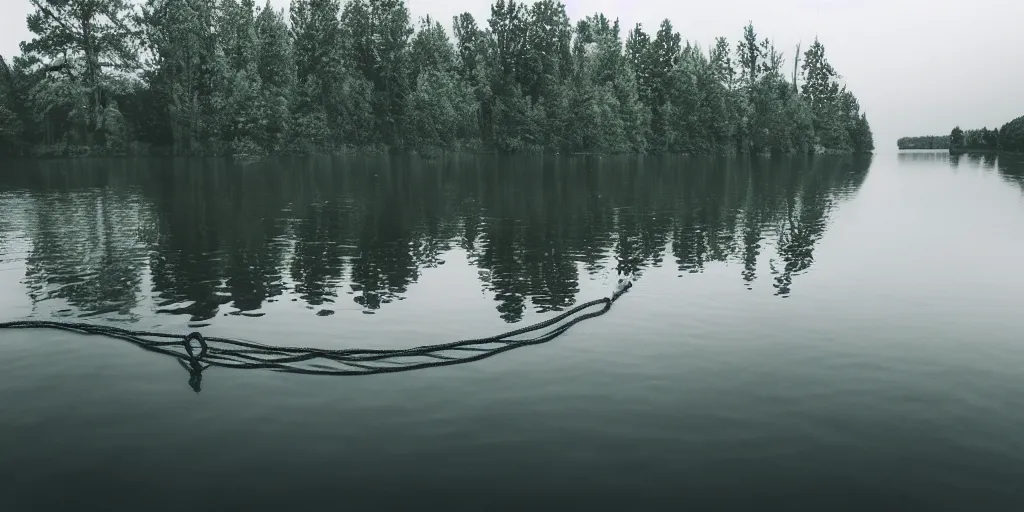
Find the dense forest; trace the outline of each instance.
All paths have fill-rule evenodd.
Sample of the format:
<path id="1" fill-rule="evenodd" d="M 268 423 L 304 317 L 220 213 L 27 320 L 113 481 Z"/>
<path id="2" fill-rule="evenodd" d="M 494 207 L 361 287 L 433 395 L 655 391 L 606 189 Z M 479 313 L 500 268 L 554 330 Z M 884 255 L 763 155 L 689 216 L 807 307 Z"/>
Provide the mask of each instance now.
<path id="1" fill-rule="evenodd" d="M 939 136 L 931 136 L 901 137 L 897 142 L 899 150 L 923 149 L 949 149 L 950 145 L 950 135 L 941 135 Z"/>
<path id="2" fill-rule="evenodd" d="M 10 154 L 55 155 L 164 153 L 202 155 L 359 151 L 456 150 L 509 152 L 712 153 L 870 152 L 874 146 L 866 115 L 826 58 L 824 45 L 816 40 L 802 54 L 798 44 L 788 64 L 771 39 L 761 38 L 750 23 L 735 44 L 722 37 L 706 48 L 684 39 L 667 19 L 651 34 L 640 23 L 623 35 L 619 22 L 596 13 L 572 24 L 562 3 L 552 0 L 530 3 L 496 0 L 485 23 L 466 13 L 454 18 L 450 34 L 440 22 L 427 16 L 414 25 L 402 0 L 295 0 L 287 12 L 257 7 L 254 0 L 144 0 L 141 6 L 127 0 L 31 0 L 35 10 L 26 20 L 33 39 L 22 43 L 20 56 L 0 61 L 0 151 Z"/>
<path id="3" fill-rule="evenodd" d="M 950 149 L 964 151 L 997 151 L 1024 152 L 1024 115 L 1005 124 L 1000 128 L 990 130 L 985 127 L 978 129 L 964 131 L 958 125 L 953 129 L 950 136 Z"/>

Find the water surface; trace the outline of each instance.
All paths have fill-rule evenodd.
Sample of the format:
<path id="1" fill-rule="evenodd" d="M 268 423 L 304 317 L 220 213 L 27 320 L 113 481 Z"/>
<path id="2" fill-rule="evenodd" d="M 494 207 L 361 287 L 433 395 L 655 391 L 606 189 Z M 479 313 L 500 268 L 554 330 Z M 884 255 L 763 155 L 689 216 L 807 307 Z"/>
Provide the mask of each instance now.
<path id="1" fill-rule="evenodd" d="M 910 152 L 863 158 L 728 159 L 646 158 L 334 158 L 274 159 L 243 165 L 221 160 L 7 161 L 0 166 L 0 319 L 58 319 L 309 346 L 399 348 L 493 334 L 539 321 L 610 292 L 620 273 L 636 275 L 636 284 L 607 315 L 578 325 L 554 341 L 466 365 L 373 377 L 321 378 L 254 370 L 208 369 L 197 394 L 175 360 L 115 340 L 49 331 L 0 331 L 0 510 L 58 510 L 88 504 L 113 510 L 333 509 L 346 507 L 595 508 L 1012 510 L 1024 505 L 1024 397 L 1020 254 L 1024 253 L 1024 162 L 1012 157 L 952 157 L 942 152 Z"/>

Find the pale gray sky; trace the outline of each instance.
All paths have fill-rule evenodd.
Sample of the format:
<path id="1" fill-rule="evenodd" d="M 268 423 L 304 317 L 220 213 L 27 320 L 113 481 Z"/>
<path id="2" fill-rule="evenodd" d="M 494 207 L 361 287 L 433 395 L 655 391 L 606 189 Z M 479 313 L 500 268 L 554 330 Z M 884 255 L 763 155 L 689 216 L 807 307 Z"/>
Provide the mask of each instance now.
<path id="1" fill-rule="evenodd" d="M 652 32 L 662 18 L 669 18 L 684 38 L 708 46 L 717 35 L 736 40 L 749 19 L 762 36 L 772 37 L 790 60 L 796 42 L 804 41 L 804 48 L 817 34 L 825 45 L 828 58 L 858 97 L 871 122 L 879 151 L 895 150 L 895 140 L 898 136 L 948 133 L 955 123 L 965 127 L 995 127 L 1024 114 L 1024 31 L 1020 31 L 1020 20 L 1024 19 L 1024 0 L 977 0 L 968 3 L 937 0 L 715 0 L 699 1 L 597 0 L 565 0 L 572 20 L 597 11 L 621 20 L 624 31 L 640 21 Z M 429 14 L 448 26 L 453 15 L 469 10 L 483 26 L 489 14 L 490 0 L 405 0 L 414 18 Z M 29 35 L 24 20 L 30 9 L 29 0 L 2 0 L 5 8 L 0 25 L 0 55 L 9 56 L 18 52 L 18 43 Z M 270 0 L 273 5 L 286 8 L 290 0 Z"/>

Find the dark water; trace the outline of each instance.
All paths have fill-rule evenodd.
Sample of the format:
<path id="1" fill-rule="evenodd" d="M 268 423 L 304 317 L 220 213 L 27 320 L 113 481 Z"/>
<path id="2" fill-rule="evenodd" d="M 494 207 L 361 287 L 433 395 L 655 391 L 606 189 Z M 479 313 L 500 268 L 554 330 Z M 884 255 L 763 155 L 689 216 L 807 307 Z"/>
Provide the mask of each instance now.
<path id="1" fill-rule="evenodd" d="M 1024 505 L 1024 271 L 1024 161 L 914 152 L 863 159 L 455 159 L 427 162 L 404 159 L 282 159 L 242 165 L 216 160 L 133 160 L 0 163 L 0 319 L 59 319 L 329 348 L 398 348 L 492 334 L 529 324 L 610 292 L 620 271 L 636 274 L 636 284 L 608 315 L 580 324 L 551 343 L 512 351 L 481 362 L 393 375 L 334 378 L 215 368 L 206 371 L 198 394 L 176 361 L 117 340 L 48 331 L 0 331 L 0 510 L 302 510 L 377 509 L 1020 510 Z"/>

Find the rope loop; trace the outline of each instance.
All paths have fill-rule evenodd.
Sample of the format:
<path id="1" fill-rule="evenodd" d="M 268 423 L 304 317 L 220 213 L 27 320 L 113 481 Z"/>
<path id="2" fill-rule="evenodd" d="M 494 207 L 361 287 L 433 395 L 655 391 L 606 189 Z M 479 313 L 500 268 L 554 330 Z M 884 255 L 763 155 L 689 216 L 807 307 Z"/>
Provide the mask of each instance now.
<path id="1" fill-rule="evenodd" d="M 209 347 L 204 337 L 198 332 L 192 332 L 184 337 L 183 342 L 184 347 L 190 359 L 195 360 L 200 360 L 205 358 L 208 352 Z M 192 345 L 192 341 L 198 341 L 200 348 L 199 354 L 197 357 L 194 353 L 194 349 Z"/>

